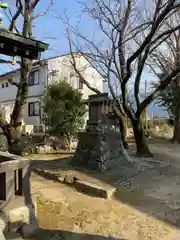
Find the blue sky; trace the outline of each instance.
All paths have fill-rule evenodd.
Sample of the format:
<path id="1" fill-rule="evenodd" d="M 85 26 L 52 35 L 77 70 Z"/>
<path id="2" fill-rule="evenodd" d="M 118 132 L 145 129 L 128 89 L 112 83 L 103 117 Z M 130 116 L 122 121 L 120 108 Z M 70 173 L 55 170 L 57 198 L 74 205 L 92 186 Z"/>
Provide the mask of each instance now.
<path id="1" fill-rule="evenodd" d="M 95 26 L 94 21 L 88 19 L 87 15 L 82 15 L 82 6 L 75 0 L 54 0 L 54 5 L 46 15 L 42 17 L 37 18 L 34 22 L 33 35 L 36 39 L 49 43 L 49 50 L 42 54 L 41 58 L 46 58 L 68 53 L 69 49 L 68 42 L 66 36 L 66 27 L 62 22 L 59 17 L 64 18 L 66 13 L 68 15 L 70 23 L 74 26 L 78 25 L 79 28 L 83 35 L 91 39 L 93 37 L 101 39 L 100 33 L 96 31 L 96 34 L 94 35 L 95 30 Z M 40 0 L 35 10 L 35 14 L 43 12 L 49 5 L 50 0 Z M 146 79 L 148 82 L 148 90 L 150 87 L 151 83 L 154 77 L 145 71 L 142 77 L 141 89 L 144 90 L 144 83 Z M 0 74 L 8 71 L 12 70 L 12 66 L 2 65 L 0 67 Z M 7 0 L 11 9 L 15 11 L 15 0 Z M 9 24 L 6 18 L 4 23 L 8 26 Z M 16 24 L 20 27 L 20 21 Z"/>
<path id="2" fill-rule="evenodd" d="M 83 35 L 91 39 L 94 38 L 93 37 L 101 39 L 100 32 L 96 31 L 96 35 L 94 37 L 95 28 L 95 22 L 89 19 L 84 13 L 82 17 L 82 5 L 79 4 L 80 1 L 72 0 L 54 0 L 54 5 L 46 15 L 42 17 L 37 18 L 34 22 L 33 35 L 37 40 L 41 40 L 46 42 L 50 44 L 49 46 L 49 50 L 42 54 L 41 58 L 45 58 L 67 53 L 69 50 L 69 48 L 66 36 L 66 28 L 64 24 L 59 18 L 60 15 L 64 19 L 65 11 L 70 18 L 69 20 L 72 25 L 75 26 L 78 24 L 78 26 Z M 40 0 L 35 10 L 35 14 L 43 12 L 49 5 L 50 0 Z M 10 8 L 15 11 L 15 0 L 6 0 L 9 4 Z M 0 66 L 1 73 L 2 72 L 12 69 L 12 66 L 8 66 L 3 65 L 3 67 Z M 150 76 L 146 72 L 142 78 L 151 81 L 152 76 Z M 4 23 L 9 26 L 9 24 L 6 18 Z M 18 24 L 20 30 L 20 20 Z M 144 86 L 143 80 L 141 85 Z"/>
<path id="3" fill-rule="evenodd" d="M 33 35 L 37 40 L 41 40 L 50 44 L 49 46 L 49 50 L 42 54 L 41 58 L 45 58 L 54 56 L 67 53 L 69 50 L 68 44 L 66 36 L 66 28 L 64 24 L 59 18 L 60 15 L 63 19 L 65 15 L 65 10 L 70 19 L 70 21 L 74 26 L 80 22 L 79 26 L 82 31 L 84 35 L 88 36 L 91 31 L 94 27 L 91 21 L 90 22 L 86 17 L 86 21 L 80 21 L 81 17 L 81 6 L 74 0 L 54 0 L 54 5 L 46 15 L 42 17 L 38 17 L 34 22 Z M 36 8 L 35 13 L 41 13 L 49 6 L 50 0 L 40 0 Z M 0 66 L 0 73 L 8 71 L 12 69 L 12 66 L 8 66 L 2 65 L 4 66 Z M 14 10 L 14 4 L 15 0 L 7 0 L 11 9 Z M 5 25 L 9 25 L 8 21 L 5 17 Z M 20 26 L 20 22 L 19 20 L 18 26 Z"/>
<path id="4" fill-rule="evenodd" d="M 45 53 L 43 57 L 47 57 L 65 53 L 68 52 L 68 47 L 65 30 L 65 26 L 64 25 L 58 17 L 60 15 L 63 19 L 65 8 L 68 13 L 69 16 L 71 16 L 71 21 L 73 22 L 77 22 L 79 17 L 80 11 L 79 5 L 75 1 L 71 0 L 72 1 L 62 0 L 55 0 L 55 4 L 54 5 L 51 9 L 49 13 L 42 17 L 40 17 L 34 22 L 36 26 L 35 27 L 34 32 L 37 39 L 40 39 L 49 43 L 50 43 L 50 50 Z M 39 4 L 37 5 L 36 12 L 42 12 L 44 9 L 46 5 L 47 7 L 50 1 L 48 0 L 41 0 Z M 47 38 L 56 38 L 56 40 L 52 40 Z"/>
<path id="5" fill-rule="evenodd" d="M 34 31 L 36 38 L 50 43 L 49 51 L 44 54 L 44 57 L 47 57 L 67 53 L 69 50 L 69 48 L 66 36 L 66 29 L 65 24 L 61 21 L 60 17 L 65 19 L 66 14 L 69 18 L 69 22 L 76 27 L 78 23 L 78 28 L 82 31 L 84 36 L 92 37 L 94 30 L 94 22 L 84 15 L 82 16 L 82 6 L 75 0 L 54 0 L 54 5 L 51 10 L 46 16 L 38 18 L 35 23 L 35 27 Z M 45 5 L 48 6 L 50 0 L 41 0 L 39 4 L 37 5 L 36 12 L 42 12 Z M 48 39 L 49 37 L 54 39 Z"/>

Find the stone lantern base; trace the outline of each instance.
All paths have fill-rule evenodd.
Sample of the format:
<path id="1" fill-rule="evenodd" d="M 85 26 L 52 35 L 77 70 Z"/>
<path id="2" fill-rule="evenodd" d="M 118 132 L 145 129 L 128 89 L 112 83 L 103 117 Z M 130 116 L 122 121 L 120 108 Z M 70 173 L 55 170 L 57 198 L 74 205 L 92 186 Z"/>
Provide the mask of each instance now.
<path id="1" fill-rule="evenodd" d="M 115 168 L 121 160 L 122 156 L 120 148 L 121 144 L 120 139 L 120 133 L 111 131 L 107 132 L 97 131 L 91 132 L 80 132 L 78 138 L 79 140 L 76 152 L 70 163 L 72 165 L 76 166 L 83 167 L 96 171 L 103 172 L 110 169 Z"/>

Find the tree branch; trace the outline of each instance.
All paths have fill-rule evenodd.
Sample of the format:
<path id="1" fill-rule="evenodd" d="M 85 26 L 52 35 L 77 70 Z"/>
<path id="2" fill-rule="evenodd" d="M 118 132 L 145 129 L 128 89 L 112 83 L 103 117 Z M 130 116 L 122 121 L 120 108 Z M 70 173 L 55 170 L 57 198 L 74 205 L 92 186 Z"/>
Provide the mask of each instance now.
<path id="1" fill-rule="evenodd" d="M 47 9 L 43 12 L 38 14 L 35 16 L 33 16 L 32 20 L 34 20 L 39 17 L 46 15 L 49 11 L 52 6 L 53 6 L 54 2 L 54 0 L 50 0 L 50 4 Z"/>
<path id="2" fill-rule="evenodd" d="M 174 4 L 175 2 L 175 0 L 169 0 L 166 7 L 161 12 L 152 25 L 150 32 L 148 34 L 141 45 L 140 46 L 127 60 L 127 65 L 126 69 L 127 75 L 124 81 L 125 81 L 125 85 L 126 84 L 130 76 L 131 70 L 131 65 L 134 60 L 140 55 L 148 44 L 150 44 L 152 39 L 158 28 L 161 23 L 171 10 L 175 8 Z M 156 10 L 154 14 L 156 14 L 157 16 L 157 14 Z M 158 36 L 157 41 L 159 38 Z"/>
<path id="3" fill-rule="evenodd" d="M 16 82 L 15 83 L 12 79 L 8 79 L 8 82 L 12 85 L 16 86 L 18 89 L 20 86 L 20 84 Z"/>
<path id="4" fill-rule="evenodd" d="M 12 19 L 9 29 L 9 31 L 12 31 L 15 26 L 16 21 L 19 16 L 21 13 L 23 9 L 23 7 L 22 0 L 17 0 L 16 7 L 18 8 L 15 14 Z"/>
<path id="5" fill-rule="evenodd" d="M 165 89 L 172 80 L 178 73 L 179 75 L 180 69 L 179 65 L 176 69 L 171 72 L 171 74 L 170 74 L 166 77 L 164 77 L 164 81 L 162 78 L 162 80 L 158 87 L 145 99 L 142 102 L 139 107 L 138 111 L 136 113 L 136 117 L 139 117 L 145 108 L 155 99 L 156 99 L 161 91 L 165 90 Z"/>
<path id="6" fill-rule="evenodd" d="M 68 29 L 67 32 L 67 36 L 69 45 L 70 53 L 72 60 L 71 62 L 70 60 L 72 67 L 73 65 L 74 70 L 78 76 L 79 76 L 81 81 L 91 90 L 97 94 L 101 94 L 101 92 L 96 88 L 92 87 L 80 72 L 77 67 L 76 62 L 76 60 L 72 50 L 72 45 Z"/>
<path id="7" fill-rule="evenodd" d="M 141 77 L 145 64 L 147 58 L 150 50 L 150 45 L 147 45 L 144 52 L 143 56 L 140 56 L 139 59 L 138 63 L 136 76 L 135 78 L 134 93 L 135 98 L 137 107 L 137 110 L 140 106 L 139 93 L 139 88 Z"/>
<path id="8" fill-rule="evenodd" d="M 132 8 L 132 0 L 128 0 L 128 3 L 126 8 L 125 13 L 124 21 L 123 21 L 121 29 L 119 31 L 118 48 L 119 55 L 119 59 L 121 71 L 121 76 L 124 80 L 125 74 L 125 70 L 126 66 L 124 50 L 124 44 L 123 44 L 125 29 L 126 29 L 129 18 Z"/>
<path id="9" fill-rule="evenodd" d="M 36 6 L 39 2 L 41 0 L 30 0 L 29 7 L 31 10 L 34 10 Z"/>

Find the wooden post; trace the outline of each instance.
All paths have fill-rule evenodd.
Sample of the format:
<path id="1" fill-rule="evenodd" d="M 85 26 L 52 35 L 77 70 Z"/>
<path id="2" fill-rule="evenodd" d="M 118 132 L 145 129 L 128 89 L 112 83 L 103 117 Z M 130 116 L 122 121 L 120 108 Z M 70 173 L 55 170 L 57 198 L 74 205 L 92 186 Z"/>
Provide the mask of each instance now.
<path id="1" fill-rule="evenodd" d="M 30 191 L 30 171 L 29 166 L 26 166 L 22 169 L 18 169 L 17 172 L 17 182 L 18 180 L 16 195 L 22 196 L 26 196 L 29 195 Z"/>
<path id="2" fill-rule="evenodd" d="M 15 186 L 14 175 L 14 171 L 8 171 L 10 172 L 0 173 L 0 200 L 3 201 L 8 201 L 14 198 L 15 196 Z"/>

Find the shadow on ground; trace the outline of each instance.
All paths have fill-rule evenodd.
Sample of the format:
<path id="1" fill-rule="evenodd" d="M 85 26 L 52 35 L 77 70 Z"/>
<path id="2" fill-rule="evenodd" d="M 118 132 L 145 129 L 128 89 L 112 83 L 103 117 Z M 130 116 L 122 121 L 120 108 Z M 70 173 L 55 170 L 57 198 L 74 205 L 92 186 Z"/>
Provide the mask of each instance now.
<path id="1" fill-rule="evenodd" d="M 60 240 L 60 239 L 65 240 L 128 240 L 124 238 L 121 238 L 107 237 L 100 235 L 95 235 L 80 233 L 71 232 L 58 230 L 46 230 L 40 229 L 37 235 L 36 239 L 41 240 Z"/>
<path id="2" fill-rule="evenodd" d="M 9 220 L 11 210 L 16 209 L 23 207 L 27 207 L 27 217 L 26 215 L 27 222 L 31 223 L 35 223 L 38 227 L 38 223 L 36 217 L 35 208 L 32 197 L 30 184 L 31 172 L 32 174 L 31 163 L 29 167 L 29 168 L 24 175 L 23 180 L 26 184 L 23 187 L 22 192 L 22 196 L 15 196 L 15 199 L 14 196 L 14 191 L 15 191 L 13 183 L 11 188 L 11 190 L 9 185 L 9 188 L 8 201 L 0 201 L 0 229 L 4 229 L 4 231 L 8 232 L 11 225 L 16 225 L 17 222 L 13 222 L 10 226 L 10 218 Z M 13 237 L 9 238 L 8 236 L 7 240 L 13 239 L 17 239 L 17 237 Z M 20 222 L 25 219 L 19 219 L 18 223 L 20 223 Z M 20 212 L 19 217 L 21 214 Z"/>
<path id="3" fill-rule="evenodd" d="M 85 180 L 93 182 L 99 181 L 116 187 L 117 189 L 114 195 L 114 198 L 119 201 L 133 207 L 141 212 L 146 214 L 173 226 L 179 228 L 180 226 L 180 192 L 179 188 L 180 184 L 180 177 L 179 179 L 180 167 L 176 168 L 167 164 L 162 164 L 157 161 L 160 156 L 158 154 L 153 161 L 145 160 L 145 165 L 140 168 L 136 166 L 121 166 L 114 170 L 109 171 L 105 173 L 98 173 L 84 169 L 76 168 L 69 165 L 70 157 L 65 157 L 59 160 L 33 160 L 33 168 L 37 168 L 43 170 L 48 171 L 52 173 L 61 175 L 62 173 L 71 172 L 75 177 L 77 173 L 80 180 Z M 140 160 L 142 164 L 144 160 Z"/>

